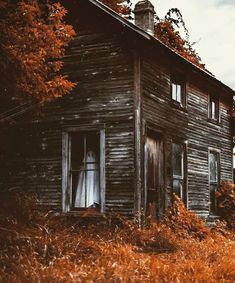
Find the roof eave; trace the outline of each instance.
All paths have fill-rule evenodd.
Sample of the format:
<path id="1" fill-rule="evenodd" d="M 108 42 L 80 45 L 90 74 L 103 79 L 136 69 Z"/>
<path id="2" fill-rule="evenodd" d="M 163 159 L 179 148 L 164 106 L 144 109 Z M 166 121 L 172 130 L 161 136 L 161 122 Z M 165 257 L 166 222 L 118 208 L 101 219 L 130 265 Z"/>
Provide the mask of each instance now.
<path id="1" fill-rule="evenodd" d="M 214 76 L 190 61 L 185 58 L 170 48 L 165 44 L 155 37 L 149 34 L 145 31 L 139 27 L 121 16 L 116 12 L 101 2 L 97 0 L 86 0 L 84 1 L 88 1 L 102 10 L 120 22 L 120 23 L 129 28 L 133 31 L 144 37 L 146 39 L 153 42 L 155 44 L 159 44 L 164 48 L 165 48 L 170 52 L 179 58 L 184 62 L 186 62 L 191 65 L 191 66 L 194 70 L 199 72 L 205 76 L 209 79 L 211 79 L 216 83 L 225 89 L 233 95 L 235 95 L 235 91 Z"/>

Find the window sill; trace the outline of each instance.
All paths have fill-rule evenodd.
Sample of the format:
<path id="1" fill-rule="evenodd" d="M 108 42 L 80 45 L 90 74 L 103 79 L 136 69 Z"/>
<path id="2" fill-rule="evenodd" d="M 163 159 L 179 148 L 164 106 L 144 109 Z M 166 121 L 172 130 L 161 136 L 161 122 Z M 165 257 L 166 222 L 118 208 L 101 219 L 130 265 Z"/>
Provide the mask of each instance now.
<path id="1" fill-rule="evenodd" d="M 220 121 L 215 119 L 209 118 L 207 118 L 207 120 L 210 124 L 211 123 L 215 125 L 219 125 L 218 126 L 222 123 Z"/>
<path id="2" fill-rule="evenodd" d="M 178 101 L 172 100 L 170 101 L 170 105 L 176 109 L 177 109 L 186 113 L 188 112 L 185 106 L 180 104 Z"/>
<path id="3" fill-rule="evenodd" d="M 76 211 L 71 211 L 64 213 L 61 214 L 64 216 L 78 217 L 85 218 L 105 218 L 105 214 L 100 212 L 101 211 L 89 210 L 78 211 L 74 210 Z"/>
<path id="4" fill-rule="evenodd" d="M 207 217 L 207 221 L 209 220 L 216 221 L 214 220 L 219 220 L 220 218 L 220 217 L 217 212 L 209 212 L 209 215 Z"/>

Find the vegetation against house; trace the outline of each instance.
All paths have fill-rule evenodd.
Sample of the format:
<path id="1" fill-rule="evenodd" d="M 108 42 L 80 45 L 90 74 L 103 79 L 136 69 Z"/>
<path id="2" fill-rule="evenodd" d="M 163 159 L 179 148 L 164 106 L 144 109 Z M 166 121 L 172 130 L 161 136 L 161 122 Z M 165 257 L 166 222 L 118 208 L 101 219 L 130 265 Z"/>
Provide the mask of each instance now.
<path id="1" fill-rule="evenodd" d="M 159 18 L 156 14 L 155 21 L 155 31 L 154 36 L 169 47 L 171 49 L 186 59 L 199 67 L 204 69 L 205 65 L 201 61 L 201 59 L 193 47 L 194 44 L 190 43 L 189 38 L 189 33 L 187 29 L 181 13 L 179 9 L 175 8 L 171 8 L 167 13 L 163 19 Z M 131 1 L 115 0 L 109 1 L 111 0 L 100 0 L 105 4 L 117 12 L 126 16 L 130 15 L 131 7 Z M 185 31 L 185 39 L 179 31 L 180 29 Z"/>
<path id="2" fill-rule="evenodd" d="M 79 218 L 52 216 L 49 211 L 39 211 L 35 206 L 34 198 L 23 195 L 8 195 L 8 199 L 1 193 L 0 204 L 0 274 L 1 282 L 49 282 L 165 282 L 235 282 L 234 233 L 228 231 L 221 225 L 211 230 L 205 227 L 202 221 L 195 215 L 186 211 L 183 204 L 177 198 L 173 208 L 168 212 L 168 216 L 163 224 L 151 224 L 146 218 L 141 229 L 135 222 L 121 218 L 117 221 L 110 217 L 98 225 L 93 223 L 88 224 Z"/>
<path id="3" fill-rule="evenodd" d="M 31 1 L 25 0 L 20 1 L 0 0 L 0 32 L 1 36 L 0 43 L 0 82 L 1 104 L 5 103 L 5 108 L 7 102 L 11 105 L 14 100 L 23 102 L 32 101 L 38 101 L 40 102 L 49 101 L 61 96 L 71 91 L 75 84 L 60 73 L 63 64 L 61 60 L 65 52 L 65 48 L 75 35 L 75 33 L 72 26 L 68 25 L 64 22 L 64 18 L 67 12 L 59 3 L 53 4 L 47 4 L 47 1 L 39 1 L 35 0 Z"/>
<path id="4" fill-rule="evenodd" d="M 8 103 L 12 106 L 12 100 L 20 100 L 24 102 L 34 100 L 43 102 L 52 100 L 69 92 L 76 85 L 60 73 L 63 64 L 61 60 L 65 52 L 65 48 L 74 36 L 75 34 L 72 26 L 68 25 L 64 22 L 64 18 L 67 12 L 59 3 L 51 4 L 45 1 L 29 0 L 18 1 L 0 0 L 0 30 L 1 34 L 0 49 L 0 91 L 2 95 L 1 100 L 2 105 Z M 185 27 L 181 13 L 176 9 L 170 9 L 163 20 L 156 17 L 155 36 L 172 49 L 187 59 L 200 67 L 204 67 L 199 57 L 188 40 L 183 39 L 175 27 L 181 25 Z M 129 17 L 131 12 L 131 0 L 102 0 L 102 2 L 117 12 Z"/>
<path id="5" fill-rule="evenodd" d="M 183 17 L 179 10 L 176 8 L 171 8 L 167 13 L 163 19 L 156 17 L 155 28 L 155 37 L 157 38 L 177 53 L 186 59 L 199 67 L 204 69 L 205 65 L 201 61 L 201 59 L 194 48 L 192 43 L 190 43 L 189 38 L 189 34 L 184 22 Z M 185 33 L 186 39 L 182 37 L 180 33 L 177 28 L 183 29 Z"/>
<path id="6" fill-rule="evenodd" d="M 230 182 L 222 182 L 216 193 L 217 204 L 218 208 L 218 212 L 221 217 L 227 221 L 229 227 L 235 230 L 235 185 Z"/>
<path id="7" fill-rule="evenodd" d="M 131 10 L 131 0 L 101 0 L 101 2 L 102 2 L 109 7 L 118 13 L 122 14 L 123 15 L 128 18 L 129 16 L 130 18 Z"/>

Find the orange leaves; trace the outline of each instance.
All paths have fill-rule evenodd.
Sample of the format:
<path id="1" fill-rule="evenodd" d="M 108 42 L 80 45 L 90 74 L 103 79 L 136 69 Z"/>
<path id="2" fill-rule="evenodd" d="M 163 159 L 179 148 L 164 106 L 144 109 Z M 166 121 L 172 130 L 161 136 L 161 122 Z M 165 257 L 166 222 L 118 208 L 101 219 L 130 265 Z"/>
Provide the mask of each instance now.
<path id="1" fill-rule="evenodd" d="M 23 0 L 14 2 L 9 0 L 1 0 L 0 22 L 0 31 L 1 35 L 0 46 L 0 92 L 4 92 L 10 99 L 24 100 L 31 99 L 44 102 L 52 100 L 67 93 L 73 88 L 75 84 L 71 82 L 65 77 L 59 74 L 63 65 L 62 60 L 66 47 L 75 35 L 72 26 L 66 24 L 63 20 L 67 12 L 59 3 L 48 5 L 36 0 L 31 1 Z"/>
<path id="2" fill-rule="evenodd" d="M 225 219 L 230 227 L 231 228 L 235 229 L 235 185 L 230 182 L 225 181 L 221 183 L 221 185 L 216 193 L 216 195 L 218 210 L 219 214 Z"/>
<path id="3" fill-rule="evenodd" d="M 207 238 L 210 234 L 210 230 L 205 226 L 205 222 L 194 213 L 186 209 L 184 204 L 180 198 L 176 195 L 174 193 L 174 199 L 172 207 L 168 210 L 164 219 L 165 224 L 168 226 L 177 234 L 182 238 L 195 237 L 193 238 L 203 239 Z"/>
<path id="4" fill-rule="evenodd" d="M 46 85 L 47 87 L 47 95 L 45 99 L 45 101 L 50 101 L 52 96 L 53 97 L 56 98 L 61 97 L 66 94 L 70 92 L 70 91 L 76 84 L 69 81 L 66 76 L 65 76 L 57 75 L 59 76 L 54 76 L 54 79 L 50 81 L 47 81 Z"/>
<path id="5" fill-rule="evenodd" d="M 118 13 L 126 16 L 130 16 L 131 8 L 130 10 L 130 5 L 131 1 L 129 0 L 101 0 L 101 2 L 102 2 L 109 7 Z"/>
<path id="6" fill-rule="evenodd" d="M 155 37 L 161 41 L 171 49 L 189 61 L 201 68 L 205 70 L 205 65 L 201 63 L 201 59 L 192 46 L 188 39 L 188 30 L 187 30 L 182 16 L 180 12 L 177 8 L 173 8 L 169 10 L 164 19 L 160 20 L 160 19 L 156 17 L 155 28 Z M 131 6 L 131 1 L 119 0 L 101 0 L 104 4 L 108 6 L 112 9 L 121 14 L 127 16 L 125 17 L 130 18 Z M 176 28 L 180 28 L 179 27 L 183 28 L 186 33 L 186 39 L 183 38 L 180 33 Z"/>
<path id="7" fill-rule="evenodd" d="M 193 48 L 189 41 L 185 39 L 181 36 L 180 32 L 176 30 L 175 26 L 179 27 L 181 24 L 186 33 L 187 39 L 188 37 L 188 31 L 185 26 L 182 16 L 179 10 L 177 9 L 170 9 L 163 20 L 158 20 L 155 25 L 155 37 L 156 37 L 165 44 L 171 49 L 186 59 L 199 67 L 204 69 L 205 65 L 201 63 L 201 59 Z M 174 19 L 173 14 L 177 15 L 177 19 Z"/>
<path id="8" fill-rule="evenodd" d="M 133 222 L 122 219 L 121 225 L 106 223 L 104 219 L 101 223 L 97 223 L 97 219 L 91 220 L 61 216 L 54 216 L 49 212 L 36 210 L 34 198 L 22 194 L 15 196 L 12 192 L 8 195 L 0 194 L 0 277 L 3 282 L 69 282 L 94 282 L 98 283 L 109 282 L 180 282 L 184 283 L 193 282 L 235 282 L 235 271 L 234 267 L 235 261 L 235 243 L 232 239 L 227 239 L 219 234 L 212 233 L 205 238 L 200 240 L 194 234 L 180 235 L 180 229 L 189 228 L 197 225 L 198 220 L 191 215 L 186 219 L 186 212 L 184 206 L 176 200 L 177 204 L 171 210 L 171 220 L 168 224 L 156 223 L 141 229 Z M 180 224 L 174 224 L 174 220 Z"/>

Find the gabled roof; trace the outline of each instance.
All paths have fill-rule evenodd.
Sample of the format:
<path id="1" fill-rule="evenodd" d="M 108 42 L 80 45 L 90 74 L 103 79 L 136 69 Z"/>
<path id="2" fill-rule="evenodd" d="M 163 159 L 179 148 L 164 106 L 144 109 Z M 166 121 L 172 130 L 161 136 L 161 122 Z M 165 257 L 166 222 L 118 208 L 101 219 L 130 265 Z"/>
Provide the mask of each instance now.
<path id="1" fill-rule="evenodd" d="M 157 45 L 167 49 L 167 50 L 173 54 L 173 56 L 177 56 L 180 60 L 182 60 L 191 66 L 194 70 L 198 72 L 206 78 L 211 80 L 215 82 L 217 84 L 229 91 L 233 93 L 232 95 L 235 95 L 235 91 L 231 88 L 216 78 L 212 74 L 207 72 L 206 70 L 202 69 L 174 51 L 155 37 L 149 34 L 145 31 L 133 23 L 129 21 L 107 6 L 101 2 L 97 0 L 81 0 L 85 2 L 89 2 L 109 15 L 124 26 L 131 30 L 133 32 L 143 37 L 143 39 Z"/>

